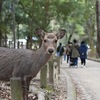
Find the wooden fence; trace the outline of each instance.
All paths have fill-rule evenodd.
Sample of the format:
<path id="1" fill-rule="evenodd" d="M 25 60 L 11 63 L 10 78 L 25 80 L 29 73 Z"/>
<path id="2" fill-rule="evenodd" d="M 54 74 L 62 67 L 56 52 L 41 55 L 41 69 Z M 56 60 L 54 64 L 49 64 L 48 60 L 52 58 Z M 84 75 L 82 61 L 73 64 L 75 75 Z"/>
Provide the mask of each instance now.
<path id="1" fill-rule="evenodd" d="M 1 47 L 3 47 L 14 48 L 14 42 L 12 41 L 6 41 L 6 44 L 5 41 L 1 41 Z M 22 41 L 17 41 L 16 46 L 16 48 L 21 49 L 25 49 L 26 47 L 26 43 L 25 43 Z"/>
<path id="2" fill-rule="evenodd" d="M 57 88 L 58 74 L 59 76 L 60 70 L 60 61 L 59 57 L 55 57 L 53 58 L 41 69 L 40 74 L 40 80 L 41 88 L 46 88 L 48 84 L 47 83 L 47 75 L 49 75 L 49 83 L 51 84 L 52 88 Z M 12 99 L 10 100 L 23 100 L 21 84 L 21 79 L 19 78 L 14 77 L 16 78 L 11 78 L 11 82 L 10 80 L 11 84 L 11 97 Z M 40 99 L 38 97 L 38 100 L 45 100 L 44 98 L 46 98 L 44 96 L 46 95 L 42 94 L 44 95 L 38 94 L 39 97 L 40 95 Z M 40 91 L 39 93 L 41 93 Z"/>
<path id="3" fill-rule="evenodd" d="M 27 47 L 27 42 L 20 41 L 16 41 L 16 46 L 15 44 L 16 47 L 15 48 L 22 49 L 26 49 Z M 14 43 L 13 41 L 7 41 L 6 45 L 4 41 L 2 42 L 1 43 L 1 47 L 3 47 L 14 48 Z M 32 43 L 32 49 L 37 49 L 38 47 L 36 42 Z"/>

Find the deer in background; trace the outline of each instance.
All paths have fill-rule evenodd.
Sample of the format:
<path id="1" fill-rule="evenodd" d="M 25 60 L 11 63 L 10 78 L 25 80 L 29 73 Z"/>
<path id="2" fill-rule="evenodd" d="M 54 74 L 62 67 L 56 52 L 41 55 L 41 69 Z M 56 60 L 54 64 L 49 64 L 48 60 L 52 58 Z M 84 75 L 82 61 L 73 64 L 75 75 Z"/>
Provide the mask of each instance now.
<path id="1" fill-rule="evenodd" d="M 10 78 L 13 77 L 21 77 L 22 84 L 23 90 L 24 91 L 26 91 L 22 93 L 24 94 L 22 95 L 26 95 L 24 93 L 28 93 L 29 85 L 31 80 L 35 77 L 42 67 L 43 66 L 45 65 L 52 55 L 56 49 L 57 41 L 59 39 L 63 38 L 66 32 L 65 30 L 60 30 L 57 34 L 51 33 L 46 33 L 41 29 L 37 29 L 35 30 L 35 34 L 37 34 L 42 40 L 42 44 L 40 48 L 36 51 L 34 52 L 30 50 L 20 49 L 14 49 L 4 48 L 0 47 L 0 81 L 10 81 Z M 24 97 L 24 100 L 28 100 L 28 97 Z"/>

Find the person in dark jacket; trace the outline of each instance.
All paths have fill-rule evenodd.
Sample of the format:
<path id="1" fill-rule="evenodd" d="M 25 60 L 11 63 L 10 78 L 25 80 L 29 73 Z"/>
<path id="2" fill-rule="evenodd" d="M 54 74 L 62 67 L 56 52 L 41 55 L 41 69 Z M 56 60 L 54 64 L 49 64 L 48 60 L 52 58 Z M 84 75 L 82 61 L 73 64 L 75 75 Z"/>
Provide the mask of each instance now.
<path id="1" fill-rule="evenodd" d="M 81 63 L 81 65 L 85 67 L 86 63 L 87 56 L 87 52 L 88 48 L 85 42 L 83 41 L 82 40 L 79 48 Z"/>
<path id="2" fill-rule="evenodd" d="M 62 43 L 59 43 L 59 46 L 57 48 L 57 55 L 59 56 L 63 56 L 64 50 L 63 45 L 62 47 Z"/>
<path id="3" fill-rule="evenodd" d="M 59 43 L 59 46 L 57 48 L 57 55 L 60 59 L 60 63 L 62 63 L 62 57 L 64 53 L 64 46 L 63 48 L 62 43 Z"/>

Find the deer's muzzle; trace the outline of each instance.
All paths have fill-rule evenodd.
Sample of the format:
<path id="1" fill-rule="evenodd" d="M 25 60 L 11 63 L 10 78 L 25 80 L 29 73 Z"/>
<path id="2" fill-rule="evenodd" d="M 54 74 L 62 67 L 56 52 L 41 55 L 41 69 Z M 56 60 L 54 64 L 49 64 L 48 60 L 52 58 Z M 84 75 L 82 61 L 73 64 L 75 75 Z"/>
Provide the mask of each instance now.
<path id="1" fill-rule="evenodd" d="M 48 51 L 48 53 L 52 54 L 54 51 L 53 49 L 49 48 Z"/>

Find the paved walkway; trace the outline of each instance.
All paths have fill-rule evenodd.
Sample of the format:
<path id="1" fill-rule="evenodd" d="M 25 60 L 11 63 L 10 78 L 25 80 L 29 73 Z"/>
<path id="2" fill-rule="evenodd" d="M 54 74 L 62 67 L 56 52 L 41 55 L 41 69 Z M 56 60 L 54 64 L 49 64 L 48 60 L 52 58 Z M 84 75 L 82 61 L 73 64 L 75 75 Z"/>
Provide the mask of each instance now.
<path id="1" fill-rule="evenodd" d="M 87 60 L 87 64 L 85 68 L 81 68 L 80 64 L 80 60 L 79 62 L 79 66 L 78 68 L 70 67 L 71 68 L 67 67 L 70 66 L 65 62 L 63 61 L 62 65 L 61 66 L 61 70 L 65 76 L 68 75 L 71 77 L 72 81 L 73 82 L 76 89 L 77 95 L 77 100 L 100 100 L 100 64 L 99 62 L 95 62 L 93 61 Z"/>

